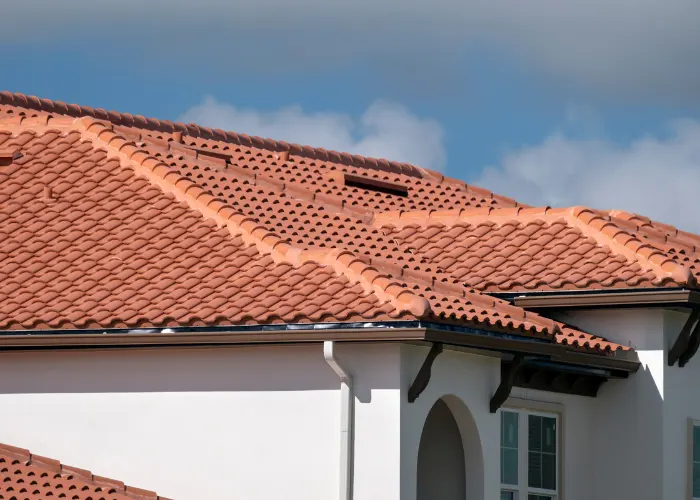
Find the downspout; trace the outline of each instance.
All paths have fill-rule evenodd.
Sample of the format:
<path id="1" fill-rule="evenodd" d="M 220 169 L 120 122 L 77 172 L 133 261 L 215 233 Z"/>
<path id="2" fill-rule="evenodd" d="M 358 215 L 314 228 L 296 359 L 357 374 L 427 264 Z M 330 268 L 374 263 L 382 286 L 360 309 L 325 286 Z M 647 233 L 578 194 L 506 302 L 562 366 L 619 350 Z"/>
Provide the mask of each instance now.
<path id="1" fill-rule="evenodd" d="M 336 358 L 334 349 L 335 345 L 335 341 L 324 341 L 324 356 L 326 361 L 339 377 L 341 382 L 341 404 L 340 459 L 339 500 L 352 500 L 353 476 L 354 420 L 354 396 L 352 384 L 352 379 L 348 372 L 341 367 Z"/>

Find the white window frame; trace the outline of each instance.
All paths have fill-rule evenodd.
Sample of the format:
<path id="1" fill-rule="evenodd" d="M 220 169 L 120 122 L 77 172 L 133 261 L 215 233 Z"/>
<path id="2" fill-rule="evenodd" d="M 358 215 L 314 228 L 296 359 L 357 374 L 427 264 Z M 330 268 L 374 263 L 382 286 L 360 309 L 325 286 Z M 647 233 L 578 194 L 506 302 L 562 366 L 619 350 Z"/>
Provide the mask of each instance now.
<path id="1" fill-rule="evenodd" d="M 700 427 L 700 420 L 689 418 L 688 421 L 687 444 L 688 442 L 687 451 L 687 496 L 688 500 L 698 500 L 700 497 L 694 497 L 693 494 L 693 463 L 694 465 L 693 456 L 694 427 Z"/>
<path id="2" fill-rule="evenodd" d="M 520 400 L 516 398 L 510 398 L 498 412 L 499 424 L 499 457 L 500 453 L 501 411 L 518 413 L 518 485 L 500 484 L 499 496 L 501 491 L 515 492 L 514 500 L 528 500 L 528 494 L 550 496 L 555 500 L 563 500 L 562 465 L 563 413 L 560 405 L 556 404 L 532 401 Z M 528 415 L 542 416 L 556 419 L 556 490 L 548 490 L 528 487 Z M 499 483 L 501 475 L 499 459 Z"/>

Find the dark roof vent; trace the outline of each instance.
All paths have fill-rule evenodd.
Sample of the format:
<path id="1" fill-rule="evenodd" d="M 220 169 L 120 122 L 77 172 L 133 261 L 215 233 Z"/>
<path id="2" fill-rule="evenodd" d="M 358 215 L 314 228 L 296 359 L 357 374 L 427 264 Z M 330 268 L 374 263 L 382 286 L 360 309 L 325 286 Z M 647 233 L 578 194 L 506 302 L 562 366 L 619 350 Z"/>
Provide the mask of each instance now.
<path id="1" fill-rule="evenodd" d="M 362 176 L 353 174 L 345 173 L 344 176 L 344 184 L 349 187 L 353 187 L 371 191 L 379 192 L 399 196 L 406 197 L 408 194 L 408 186 L 394 182 L 372 178 Z"/>
<path id="2" fill-rule="evenodd" d="M 0 150 L 0 166 L 8 166 L 12 164 L 17 159 L 21 158 L 22 154 L 17 150 Z"/>

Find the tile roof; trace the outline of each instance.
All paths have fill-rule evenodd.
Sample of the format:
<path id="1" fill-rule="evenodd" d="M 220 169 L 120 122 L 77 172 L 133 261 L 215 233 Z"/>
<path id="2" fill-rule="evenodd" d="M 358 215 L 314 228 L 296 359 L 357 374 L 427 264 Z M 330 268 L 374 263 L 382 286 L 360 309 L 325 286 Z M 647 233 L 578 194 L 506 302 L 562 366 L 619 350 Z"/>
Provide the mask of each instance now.
<path id="1" fill-rule="evenodd" d="M 497 290 L 686 284 L 694 280 L 678 248 L 661 248 L 660 226 L 631 229 L 638 222 L 586 209 L 557 210 L 528 208 L 512 200 L 418 167 L 306 147 L 200 127 L 99 110 L 0 92 L 0 236 L 5 242 L 0 253 L 0 329 L 30 329 L 210 325 L 420 319 L 456 322 L 541 338 L 596 351 L 625 349 L 482 293 Z M 664 229 L 664 244 L 677 245 L 693 237 Z M 640 240 L 642 231 L 655 233 L 654 246 Z"/>
<path id="2" fill-rule="evenodd" d="M 666 241 L 655 231 L 625 223 L 619 216 L 613 216 L 583 207 L 555 209 L 549 207 L 519 208 L 511 209 L 467 209 L 447 211 L 386 212 L 375 216 L 374 225 L 419 257 L 430 261 L 439 268 L 464 282 L 467 286 L 490 292 L 530 290 L 626 288 L 697 286 L 698 255 L 694 241 L 700 241 L 699 237 L 685 233 L 683 239 L 667 237 Z M 676 246 L 668 243 L 672 238 Z"/>
<path id="3" fill-rule="evenodd" d="M 28 450 L 7 445 L 0 444 L 0 499 L 28 500 L 52 498 L 68 498 L 78 500 L 168 500 L 151 491 L 126 486 L 122 482 L 94 475 L 89 471 L 64 465 L 56 460 L 32 454 Z"/>

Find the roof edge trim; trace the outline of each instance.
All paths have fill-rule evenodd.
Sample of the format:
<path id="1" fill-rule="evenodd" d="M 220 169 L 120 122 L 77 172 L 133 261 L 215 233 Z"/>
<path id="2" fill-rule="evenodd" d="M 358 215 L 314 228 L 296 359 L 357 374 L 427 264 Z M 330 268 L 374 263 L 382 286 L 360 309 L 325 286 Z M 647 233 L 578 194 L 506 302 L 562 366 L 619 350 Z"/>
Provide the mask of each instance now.
<path id="1" fill-rule="evenodd" d="M 581 361 L 575 363 L 590 366 L 612 367 L 626 371 L 637 371 L 638 360 L 635 352 L 622 350 L 593 353 L 576 352 L 571 346 L 547 340 L 489 331 L 469 327 L 419 321 L 398 321 L 394 322 L 307 324 L 246 325 L 218 327 L 189 327 L 136 329 L 27 331 L 23 330 L 0 331 L 0 350 L 127 348 L 182 347 L 201 347 L 270 344 L 300 344 L 322 342 L 327 340 L 353 342 L 437 341 L 455 345 L 491 351 L 532 353 L 562 360 L 570 359 L 570 354 L 576 354 Z"/>
<path id="2" fill-rule="evenodd" d="M 529 309 L 538 308 L 557 308 L 561 309 L 574 308 L 621 307 L 667 307 L 680 306 L 691 307 L 700 304 L 700 292 L 683 288 L 673 288 L 669 289 L 652 289 L 588 290 L 521 292 L 494 293 L 489 294 L 510 301 L 515 305 Z"/>

